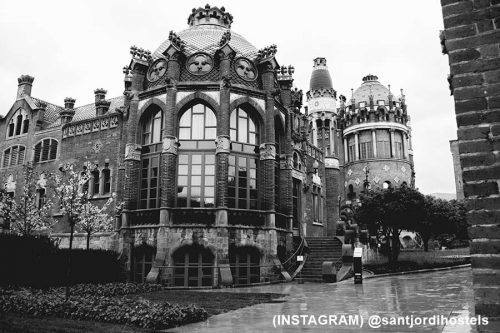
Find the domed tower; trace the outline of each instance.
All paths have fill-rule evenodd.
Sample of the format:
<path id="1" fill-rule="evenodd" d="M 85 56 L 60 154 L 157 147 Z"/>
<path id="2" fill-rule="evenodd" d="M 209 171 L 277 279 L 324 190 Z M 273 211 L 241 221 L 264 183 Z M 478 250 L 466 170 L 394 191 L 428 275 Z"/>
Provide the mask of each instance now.
<path id="1" fill-rule="evenodd" d="M 360 192 L 368 188 L 386 188 L 394 186 L 414 186 L 414 173 L 411 143 L 411 131 L 405 98 L 401 89 L 401 97 L 395 98 L 390 89 L 381 84 L 376 75 L 367 75 L 362 79 L 364 83 L 352 93 L 351 99 L 347 103 L 341 102 L 339 114 L 341 120 L 344 154 L 344 174 L 345 198 L 349 201 L 357 199 Z"/>
<path id="2" fill-rule="evenodd" d="M 340 175 L 338 155 L 339 147 L 337 136 L 337 109 L 336 104 L 337 92 L 333 89 L 332 80 L 326 62 L 325 58 L 317 57 L 314 61 L 313 69 L 310 81 L 310 89 L 307 93 L 308 111 L 308 116 L 310 123 L 310 134 L 309 141 L 323 152 L 324 156 L 325 178 L 325 184 L 322 184 L 322 191 L 325 191 L 327 211 L 327 235 L 334 235 L 336 227 L 335 225 L 338 215 L 338 211 L 339 179 Z"/>
<path id="3" fill-rule="evenodd" d="M 193 277 L 188 270 L 160 271 L 159 266 L 184 266 L 184 262 L 199 263 L 208 267 L 231 264 L 229 273 L 235 284 L 261 282 L 273 274 L 270 264 L 281 254 L 291 250 L 292 231 L 291 184 L 292 175 L 289 118 L 289 94 L 293 71 L 291 66 L 286 71 L 288 85 L 277 81 L 277 70 L 281 68 L 274 57 L 278 49 L 273 45 L 259 50 L 231 28 L 233 17 L 224 8 L 208 6 L 193 9 L 188 18 L 188 28 L 178 32 L 171 31 L 167 39 L 152 53 L 136 47 L 131 47 L 132 61 L 125 69 L 125 102 L 124 113 L 127 118 L 127 132 L 124 152 L 123 177 L 125 191 L 123 220 L 126 227 L 146 225 L 140 234 L 137 229 L 129 228 L 131 242 L 122 242 L 124 249 L 132 242 L 154 246 L 155 262 L 147 280 L 155 281 L 160 275 L 175 286 L 212 286 L 220 283 L 213 269 L 199 270 Z M 233 266 L 244 261 L 253 267 L 252 271 Z"/>

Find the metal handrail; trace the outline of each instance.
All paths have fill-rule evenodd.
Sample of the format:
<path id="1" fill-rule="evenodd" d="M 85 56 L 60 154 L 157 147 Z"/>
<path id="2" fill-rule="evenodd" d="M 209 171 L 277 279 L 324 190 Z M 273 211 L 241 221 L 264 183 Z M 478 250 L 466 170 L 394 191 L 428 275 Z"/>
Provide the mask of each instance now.
<path id="1" fill-rule="evenodd" d="M 301 237 L 301 242 L 294 253 L 286 260 L 283 263 L 282 261 L 282 265 L 284 265 L 289 261 L 296 256 L 297 253 L 299 253 L 299 250 L 302 250 L 303 245 L 305 242 L 305 237 Z"/>

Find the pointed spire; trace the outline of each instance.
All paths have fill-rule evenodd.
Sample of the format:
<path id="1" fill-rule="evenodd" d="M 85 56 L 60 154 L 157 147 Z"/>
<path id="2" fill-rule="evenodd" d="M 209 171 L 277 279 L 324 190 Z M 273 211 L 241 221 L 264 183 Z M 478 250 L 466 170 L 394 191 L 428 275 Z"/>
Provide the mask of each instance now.
<path id="1" fill-rule="evenodd" d="M 389 105 L 389 109 L 392 110 L 393 106 L 393 95 L 391 91 L 391 86 L 392 85 L 388 84 L 389 93 L 388 95 Z"/>
<path id="2" fill-rule="evenodd" d="M 400 89 L 401 93 L 401 103 L 404 104 L 405 102 L 405 96 L 402 88 Z"/>

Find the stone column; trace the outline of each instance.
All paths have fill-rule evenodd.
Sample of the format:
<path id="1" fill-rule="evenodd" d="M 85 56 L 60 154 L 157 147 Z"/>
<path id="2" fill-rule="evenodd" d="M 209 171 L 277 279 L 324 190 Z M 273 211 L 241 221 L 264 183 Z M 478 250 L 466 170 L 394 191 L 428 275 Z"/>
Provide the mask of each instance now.
<path id="1" fill-rule="evenodd" d="M 230 110 L 230 69 L 232 54 L 228 55 L 221 55 L 220 71 L 221 75 L 220 94 L 220 109 L 217 115 L 217 128 L 216 151 L 216 206 L 217 210 L 216 217 L 216 225 L 227 225 L 228 221 L 227 200 L 228 174 L 228 166 L 230 150 L 230 114 L 232 110 Z"/>
<path id="2" fill-rule="evenodd" d="M 355 139 L 355 160 L 359 160 L 360 159 L 359 148 L 359 133 L 357 132 L 354 133 Z"/>
<path id="3" fill-rule="evenodd" d="M 266 225 L 270 227 L 275 227 L 275 169 L 276 157 L 275 134 L 275 123 L 274 118 L 275 114 L 274 87 L 274 71 L 271 64 L 267 64 L 264 69 L 262 74 L 263 86 L 266 91 L 265 108 L 265 142 L 260 145 L 260 158 L 263 175 L 263 199 L 262 206 L 263 210 L 268 211 L 266 215 Z"/>
<path id="4" fill-rule="evenodd" d="M 376 130 L 372 130 L 372 141 L 373 157 L 376 158 L 377 156 L 377 149 L 376 134 Z"/>
<path id="5" fill-rule="evenodd" d="M 326 208 L 327 214 L 326 218 L 327 224 L 326 232 L 327 236 L 334 236 L 336 233 L 336 222 L 338 218 L 339 214 L 338 200 L 339 194 L 340 173 L 339 162 L 338 158 L 330 157 L 326 157 L 325 160 L 325 175 L 326 197 Z"/>
<path id="6" fill-rule="evenodd" d="M 346 137 L 345 136 L 343 140 L 344 144 L 344 152 L 345 158 L 344 156 L 345 163 L 349 162 L 348 147 L 348 142 Z"/>
<path id="7" fill-rule="evenodd" d="M 315 118 L 314 117 L 312 118 L 313 124 L 313 145 L 317 147 L 318 145 L 318 135 L 317 122 Z"/>
<path id="8" fill-rule="evenodd" d="M 390 129 L 389 131 L 390 133 L 390 137 L 391 153 L 391 157 L 394 158 L 395 156 L 395 148 L 394 133 L 394 129 Z"/>
<path id="9" fill-rule="evenodd" d="M 330 142 L 330 154 L 331 156 L 336 155 L 335 142 L 334 137 L 335 133 L 335 129 L 332 127 L 334 126 L 333 119 L 331 119 L 330 122 L 329 130 Z"/>

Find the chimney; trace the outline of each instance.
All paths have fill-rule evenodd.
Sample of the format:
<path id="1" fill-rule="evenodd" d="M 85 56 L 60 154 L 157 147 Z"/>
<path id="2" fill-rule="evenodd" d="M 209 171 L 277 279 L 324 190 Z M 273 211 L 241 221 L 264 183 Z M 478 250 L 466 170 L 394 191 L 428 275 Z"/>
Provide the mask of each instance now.
<path id="1" fill-rule="evenodd" d="M 21 75 L 18 79 L 18 86 L 17 99 L 23 98 L 23 97 L 27 96 L 31 96 L 32 82 L 33 84 L 34 78 L 34 77 L 27 75 Z"/>
<path id="2" fill-rule="evenodd" d="M 75 99 L 70 97 L 66 97 L 64 100 L 64 105 L 65 105 L 64 109 L 60 111 L 61 122 L 64 124 L 67 123 L 71 121 L 75 113 L 74 106 L 76 100 Z"/>
<path id="3" fill-rule="evenodd" d="M 94 91 L 95 97 L 95 101 L 96 115 L 98 116 L 106 114 L 108 112 L 111 102 L 105 99 L 107 91 L 105 89 L 99 88 Z"/>

